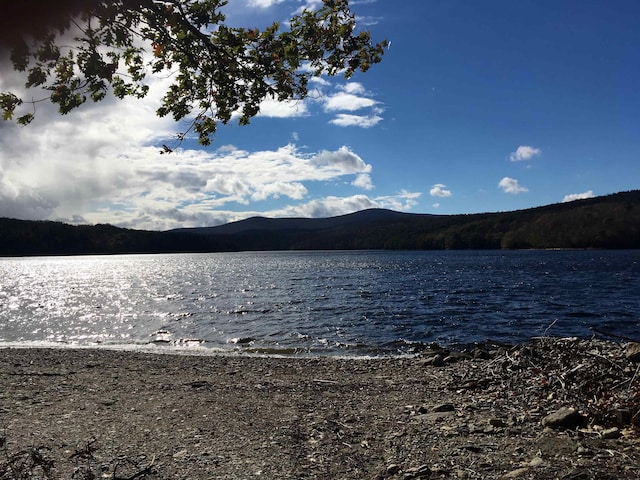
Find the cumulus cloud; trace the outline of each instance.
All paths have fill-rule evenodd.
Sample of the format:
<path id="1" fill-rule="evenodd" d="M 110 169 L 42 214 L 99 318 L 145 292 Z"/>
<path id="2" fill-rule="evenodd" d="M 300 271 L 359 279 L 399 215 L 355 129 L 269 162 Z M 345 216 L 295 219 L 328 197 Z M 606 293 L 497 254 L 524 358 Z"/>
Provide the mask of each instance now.
<path id="1" fill-rule="evenodd" d="M 158 118 L 154 112 L 173 77 L 149 78 L 150 94 L 142 100 L 107 98 L 98 104 L 88 103 L 67 115 L 60 116 L 53 105 L 39 104 L 36 119 L 29 127 L 20 127 L 8 122 L 0 122 L 0 216 L 30 219 L 56 219 L 76 223 L 110 223 L 131 228 L 162 229 L 220 224 L 258 214 L 270 216 L 329 216 L 375 207 L 403 210 L 411 208 L 420 194 L 406 192 L 373 199 L 365 195 L 350 196 L 354 189 L 373 190 L 372 166 L 348 146 L 311 151 L 291 143 L 280 147 L 243 149 L 228 144 L 210 150 L 192 149 L 186 141 L 169 155 L 160 155 L 158 146 L 165 142 L 174 147 L 170 140 L 184 125 L 177 125 L 170 117 Z M 271 99 L 262 102 L 259 116 L 273 118 L 299 118 L 311 115 L 311 108 L 329 114 L 334 125 L 368 128 L 382 121 L 380 103 L 371 98 L 362 84 L 353 81 L 336 86 L 323 78 L 313 78 L 313 86 L 331 93 L 301 101 L 281 102 Z M 0 90 L 21 91 L 20 84 L 25 80 L 10 69 L 3 69 Z M 339 185 L 345 196 L 331 196 L 309 200 L 318 185 Z M 280 2 L 276 0 L 252 0 L 247 6 L 266 8 Z M 261 210 L 251 202 L 262 202 L 266 205 L 287 205 L 278 209 Z M 292 133 L 291 140 L 297 143 L 299 135 Z"/>
<path id="2" fill-rule="evenodd" d="M 378 115 L 361 115 L 341 114 L 337 114 L 336 117 L 329 122 L 334 125 L 342 127 L 346 127 L 355 126 L 363 128 L 370 128 L 378 124 L 378 123 L 384 119 Z"/>
<path id="3" fill-rule="evenodd" d="M 511 162 L 526 161 L 531 160 L 532 158 L 541 154 L 542 153 L 540 149 L 529 146 L 524 145 L 518 147 L 515 151 L 510 153 L 509 158 Z"/>
<path id="4" fill-rule="evenodd" d="M 324 85 L 318 85 L 318 100 L 321 104 L 324 111 L 332 113 L 335 112 L 335 117 L 328 123 L 342 127 L 351 127 L 370 128 L 375 126 L 383 120 L 381 114 L 384 110 L 377 100 L 372 99 L 362 84 L 358 82 L 348 82 L 348 83 L 336 86 L 332 93 L 325 93 Z"/>
<path id="5" fill-rule="evenodd" d="M 370 172 L 372 169 L 371 165 L 366 164 L 361 158 L 347 147 L 343 146 L 336 151 L 331 152 L 325 150 L 312 157 L 309 161 L 312 165 L 334 169 L 345 174 L 349 173 Z"/>
<path id="6" fill-rule="evenodd" d="M 285 0 L 249 0 L 248 3 L 250 7 L 256 7 L 264 9 L 268 8 L 276 4 L 282 3 Z"/>
<path id="7" fill-rule="evenodd" d="M 374 188 L 370 175 L 366 174 L 359 174 L 356 178 L 351 184 L 354 186 L 361 188 L 365 190 L 371 190 Z"/>
<path id="8" fill-rule="evenodd" d="M 282 101 L 273 98 L 262 101 L 261 103 L 259 112 L 257 116 L 261 117 L 276 118 L 288 118 L 303 117 L 309 114 L 307 103 L 302 100 L 294 100 Z"/>
<path id="9" fill-rule="evenodd" d="M 375 200 L 381 207 L 401 211 L 411 210 L 411 208 L 418 204 L 417 199 L 422 195 L 421 192 L 409 192 L 403 189 L 400 193 L 396 195 L 375 197 Z"/>
<path id="10" fill-rule="evenodd" d="M 448 189 L 447 190 L 446 185 L 442 184 L 436 184 L 431 187 L 431 188 L 429 192 L 431 196 L 436 197 L 443 197 L 443 198 L 452 196 L 452 192 Z"/>
<path id="11" fill-rule="evenodd" d="M 585 192 L 565 195 L 563 199 L 562 198 L 562 203 L 570 202 L 573 201 L 583 199 L 593 198 L 595 196 L 592 190 L 590 190 Z"/>
<path id="12" fill-rule="evenodd" d="M 292 199 L 298 200 L 304 198 L 308 192 L 305 186 L 298 182 L 285 183 L 283 182 L 274 182 L 272 183 L 258 186 L 250 197 L 254 201 L 264 200 L 270 197 L 277 198 L 281 196 L 286 196 Z"/>
<path id="13" fill-rule="evenodd" d="M 358 211 L 370 208 L 379 208 L 379 204 L 365 195 L 356 195 L 348 197 L 327 196 L 325 198 L 312 200 L 309 202 L 266 213 L 266 216 L 273 217 L 299 217 L 322 218 L 341 215 Z"/>
<path id="14" fill-rule="evenodd" d="M 528 190 L 527 188 L 520 185 L 518 180 L 509 177 L 505 177 L 501 179 L 498 185 L 503 192 L 513 194 L 518 194 L 527 192 Z"/>
<path id="15" fill-rule="evenodd" d="M 324 107 L 328 111 L 337 111 L 341 110 L 348 111 L 355 111 L 366 108 L 372 107 L 378 103 L 375 100 L 351 93 L 343 92 L 338 92 L 326 98 Z"/>
<path id="16" fill-rule="evenodd" d="M 165 219 L 164 229 L 173 228 L 173 225 L 210 226 L 236 221 L 258 215 L 274 218 L 293 217 L 323 218 L 347 214 L 370 208 L 387 208 L 397 210 L 408 210 L 416 203 L 416 199 L 422 194 L 402 191 L 396 195 L 372 198 L 361 194 L 344 197 L 328 196 L 269 210 L 251 210 L 235 211 L 218 209 L 214 211 L 203 209 L 201 205 L 191 205 L 181 209 L 168 209 L 161 212 L 154 212 L 161 218 Z"/>
<path id="17" fill-rule="evenodd" d="M 344 176 L 353 176 L 353 186 L 367 189 L 372 186 L 369 175 L 373 168 L 348 147 L 308 153 L 291 144 L 272 150 L 247 151 L 226 145 L 212 151 L 177 148 L 171 155 L 160 155 L 157 147 L 143 144 L 145 138 L 151 138 L 166 126 L 149 111 L 142 120 L 138 107 L 114 115 L 107 104 L 106 110 L 84 109 L 62 118 L 52 117 L 35 136 L 31 134 L 33 125 L 25 129 L 5 123 L 0 130 L 0 142 L 11 147 L 12 155 L 0 155 L 0 216 L 34 219 L 82 218 L 91 223 L 111 223 L 128 227 L 158 229 L 212 224 L 222 218 L 231 218 L 231 214 L 220 216 L 219 211 L 230 205 L 245 205 L 273 198 L 283 198 L 299 201 L 308 195 L 307 182 L 332 182 Z M 98 122 L 94 115 L 101 115 Z"/>
<path id="18" fill-rule="evenodd" d="M 365 88 L 364 87 L 361 83 L 357 82 L 349 82 L 345 84 L 337 87 L 348 94 L 352 94 L 356 95 L 361 94 L 365 94 L 366 92 Z"/>

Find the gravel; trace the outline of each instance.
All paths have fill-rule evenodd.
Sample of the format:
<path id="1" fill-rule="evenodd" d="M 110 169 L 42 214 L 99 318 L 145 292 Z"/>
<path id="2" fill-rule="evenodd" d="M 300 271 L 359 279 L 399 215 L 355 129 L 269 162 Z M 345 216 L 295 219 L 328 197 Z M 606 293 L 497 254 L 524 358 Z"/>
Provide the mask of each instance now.
<path id="1" fill-rule="evenodd" d="M 225 355 L 193 356 L 110 351 L 105 349 L 0 349 L 0 478 L 110 479 L 433 479 L 437 478 L 632 479 L 640 478 L 640 381 L 637 362 L 625 355 L 625 345 L 593 339 L 589 340 L 540 338 L 518 346 L 482 345 L 464 352 L 453 352 L 434 346 L 413 357 L 363 359 L 262 357 Z M 566 414 L 573 420 L 549 421 Z M 18 477 L 19 468 L 34 475 Z"/>

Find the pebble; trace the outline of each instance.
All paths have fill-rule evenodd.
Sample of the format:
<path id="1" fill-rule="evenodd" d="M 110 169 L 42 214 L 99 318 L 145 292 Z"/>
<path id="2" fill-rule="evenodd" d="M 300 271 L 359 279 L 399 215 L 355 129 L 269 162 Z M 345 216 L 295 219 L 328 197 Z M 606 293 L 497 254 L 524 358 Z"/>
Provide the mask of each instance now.
<path id="1" fill-rule="evenodd" d="M 436 413 L 445 412 L 451 412 L 455 411 L 455 406 L 452 404 L 444 403 L 446 404 L 435 405 L 437 406 L 433 407 L 432 412 Z"/>
<path id="2" fill-rule="evenodd" d="M 428 465 L 420 465 L 422 466 L 406 469 L 405 473 L 403 478 L 407 480 L 412 479 L 417 479 L 421 478 L 430 477 L 432 472 Z"/>
<path id="3" fill-rule="evenodd" d="M 400 470 L 400 466 L 397 464 L 391 464 L 387 466 L 386 470 L 386 474 L 389 475 L 393 475 L 397 474 Z"/>
<path id="4" fill-rule="evenodd" d="M 542 423 L 544 426 L 556 429 L 565 428 L 572 429 L 585 424 L 586 422 L 586 418 L 573 408 L 564 407 L 552 413 L 543 418 Z"/>
<path id="5" fill-rule="evenodd" d="M 431 365 L 434 367 L 441 367 L 445 365 L 444 360 L 444 358 L 439 354 L 438 354 L 434 356 L 431 361 Z"/>
<path id="6" fill-rule="evenodd" d="M 532 467 L 538 467 L 543 465 L 544 464 L 544 460 L 540 457 L 536 456 L 529 462 L 529 466 Z"/>
<path id="7" fill-rule="evenodd" d="M 620 437 L 621 436 L 621 432 L 620 431 L 617 427 L 613 427 L 602 431 L 601 435 L 603 439 L 616 439 Z"/>
<path id="8" fill-rule="evenodd" d="M 490 425 L 494 427 L 502 428 L 507 426 L 505 422 L 501 419 L 497 418 L 492 418 L 488 420 L 489 425 Z"/>
<path id="9" fill-rule="evenodd" d="M 517 478 L 523 477 L 525 475 L 529 472 L 529 468 L 521 468 L 514 470 L 504 475 L 502 478 L 506 479 Z"/>
<path id="10" fill-rule="evenodd" d="M 628 344 L 627 343 L 626 352 L 625 354 L 627 359 L 634 362 L 640 362 L 640 343 L 634 342 L 632 342 Z"/>

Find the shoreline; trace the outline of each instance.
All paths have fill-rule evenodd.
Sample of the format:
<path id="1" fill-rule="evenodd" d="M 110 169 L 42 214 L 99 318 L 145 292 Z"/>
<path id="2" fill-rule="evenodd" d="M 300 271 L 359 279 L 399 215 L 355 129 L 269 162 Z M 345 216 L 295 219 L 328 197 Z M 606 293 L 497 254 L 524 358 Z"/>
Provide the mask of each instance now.
<path id="1" fill-rule="evenodd" d="M 5 457 L 0 456 L 0 470 L 8 455 L 42 446 L 41 453 L 54 461 L 53 479 L 68 479 L 76 468 L 111 478 L 339 479 L 482 478 L 639 478 L 640 444 L 638 437 L 640 390 L 637 364 L 627 359 L 621 344 L 596 340 L 546 338 L 483 355 L 445 359 L 439 351 L 412 357 L 355 358 L 230 355 L 190 355 L 97 349 L 0 348 L 0 437 L 5 439 Z M 575 426 L 558 428 L 542 424 L 547 415 L 565 407 L 575 408 L 581 420 Z"/>
<path id="2" fill-rule="evenodd" d="M 526 340 L 509 342 L 489 339 L 477 342 L 442 344 L 434 341 L 426 343 L 415 342 L 413 347 L 404 351 L 400 349 L 377 350 L 380 353 L 350 354 L 327 349 L 311 350 L 299 347 L 286 347 L 246 346 L 231 348 L 202 346 L 188 340 L 180 340 L 173 342 L 158 342 L 119 344 L 99 343 L 85 344 L 54 342 L 0 342 L 0 350 L 25 350 L 98 351 L 130 353 L 202 357 L 231 356 L 229 357 L 304 359 L 323 358 L 345 360 L 408 359 L 429 356 L 437 352 L 450 352 L 459 356 L 455 359 L 473 358 L 474 352 L 481 351 L 487 355 L 494 356 L 500 353 L 500 350 L 518 348 L 542 341 L 589 341 L 594 340 L 620 346 L 635 340 L 623 336 L 609 335 L 597 330 L 596 334 L 610 338 L 606 340 L 594 336 L 580 337 L 532 336 Z"/>

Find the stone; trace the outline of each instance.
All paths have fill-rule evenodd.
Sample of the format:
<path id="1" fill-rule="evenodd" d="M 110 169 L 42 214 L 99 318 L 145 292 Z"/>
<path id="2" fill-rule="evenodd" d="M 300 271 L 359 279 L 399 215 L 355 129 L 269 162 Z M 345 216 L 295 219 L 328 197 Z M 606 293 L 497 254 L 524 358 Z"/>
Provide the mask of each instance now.
<path id="1" fill-rule="evenodd" d="M 480 348 L 477 348 L 473 350 L 473 357 L 474 359 L 485 360 L 490 360 L 492 357 L 491 353 L 485 350 Z"/>
<path id="2" fill-rule="evenodd" d="M 417 479 L 421 478 L 430 477 L 432 472 L 428 465 L 422 465 L 420 466 L 407 469 L 405 472 L 404 478 L 408 480 L 409 479 Z"/>
<path id="3" fill-rule="evenodd" d="M 541 457 L 537 456 L 536 456 L 529 462 L 528 466 L 536 468 L 541 466 L 544 465 L 544 461 Z"/>
<path id="4" fill-rule="evenodd" d="M 451 404 L 441 404 L 434 407 L 433 406 L 432 412 L 436 413 L 447 412 L 451 412 L 455 411 L 455 406 Z"/>
<path id="5" fill-rule="evenodd" d="M 552 413 L 543 418 L 542 423 L 544 426 L 556 429 L 566 428 L 567 429 L 573 429 L 586 424 L 586 418 L 573 408 L 564 407 Z"/>
<path id="6" fill-rule="evenodd" d="M 621 434 L 620 430 L 616 427 L 611 427 L 613 428 L 606 429 L 601 432 L 601 435 L 603 439 L 615 439 L 620 438 Z"/>
<path id="7" fill-rule="evenodd" d="M 431 365 L 435 367 L 440 367 L 444 366 L 444 360 L 442 356 L 443 355 L 438 354 L 434 356 L 431 361 Z"/>
<path id="8" fill-rule="evenodd" d="M 636 342 L 632 342 L 627 344 L 626 351 L 625 356 L 626 354 L 626 358 L 633 362 L 640 362 L 640 343 Z"/>
<path id="9" fill-rule="evenodd" d="M 443 359 L 444 363 L 454 363 L 463 360 L 471 359 L 472 357 L 471 355 L 465 352 L 450 352 L 449 355 L 445 356 Z"/>
<path id="10" fill-rule="evenodd" d="M 502 428 L 507 426 L 505 422 L 501 419 L 497 418 L 492 418 L 488 420 L 489 425 L 490 425 L 494 427 Z"/>
<path id="11" fill-rule="evenodd" d="M 593 456 L 594 452 L 585 446 L 579 445 L 576 450 L 576 454 L 579 456 Z"/>
<path id="12" fill-rule="evenodd" d="M 386 470 L 386 474 L 389 475 L 393 475 L 397 474 L 400 470 L 400 466 L 397 464 L 391 464 L 387 466 Z"/>
<path id="13" fill-rule="evenodd" d="M 514 470 L 504 475 L 502 478 L 506 479 L 517 478 L 521 478 L 525 476 L 529 472 L 529 468 L 521 468 Z"/>

